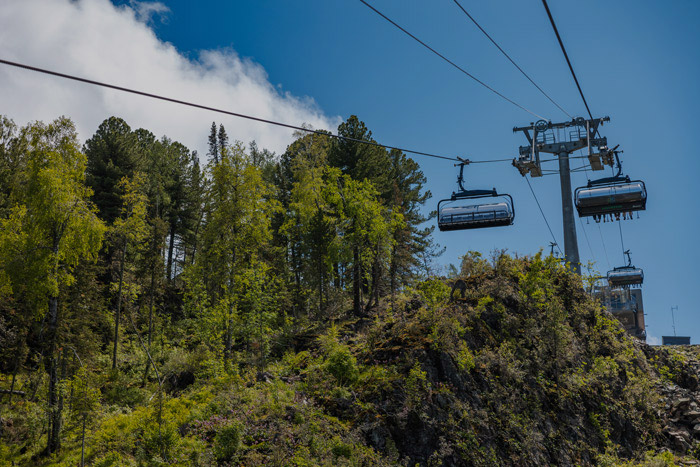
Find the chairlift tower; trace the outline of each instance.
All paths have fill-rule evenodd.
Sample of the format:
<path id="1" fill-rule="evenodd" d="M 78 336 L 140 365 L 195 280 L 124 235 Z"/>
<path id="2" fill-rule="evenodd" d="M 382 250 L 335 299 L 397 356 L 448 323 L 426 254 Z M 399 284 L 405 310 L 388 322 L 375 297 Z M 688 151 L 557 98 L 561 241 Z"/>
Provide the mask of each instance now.
<path id="1" fill-rule="evenodd" d="M 519 148 L 519 158 L 513 160 L 513 165 L 518 169 L 522 176 L 541 177 L 543 173 L 541 165 L 540 152 L 558 156 L 562 203 L 565 258 L 574 271 L 580 274 L 580 260 L 577 239 L 571 182 L 570 155 L 577 150 L 588 148 L 588 159 L 593 170 L 603 170 L 603 165 L 613 165 L 613 153 L 607 147 L 607 139 L 603 137 L 596 137 L 599 128 L 609 117 L 598 118 L 589 120 L 579 117 L 566 122 L 554 123 L 541 120 L 524 127 L 514 127 L 513 132 L 523 132 L 529 144 Z M 595 153 L 592 151 L 594 146 L 599 150 Z"/>

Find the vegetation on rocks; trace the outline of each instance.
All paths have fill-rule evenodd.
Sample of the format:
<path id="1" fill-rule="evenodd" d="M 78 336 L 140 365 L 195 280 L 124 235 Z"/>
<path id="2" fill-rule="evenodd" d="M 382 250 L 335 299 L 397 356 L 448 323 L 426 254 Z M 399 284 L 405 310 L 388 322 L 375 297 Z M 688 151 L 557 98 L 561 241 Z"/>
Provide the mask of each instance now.
<path id="1" fill-rule="evenodd" d="M 0 204 L 0 465 L 72 466 L 239 465 L 367 465 L 679 465 L 700 455 L 700 361 L 695 351 L 650 348 L 628 336 L 616 320 L 584 291 L 582 280 L 550 256 L 515 257 L 496 251 L 489 261 L 473 251 L 465 255 L 452 278 L 431 275 L 430 260 L 437 253 L 419 212 L 429 195 L 421 189 L 425 179 L 415 163 L 396 151 L 331 140 L 323 135 L 300 136 L 279 159 L 253 144 L 230 143 L 222 126 L 211 125 L 209 164 L 202 168 L 197 155 L 180 144 L 112 118 L 105 121 L 81 151 L 69 119 L 19 128 L 3 118 L 0 150 Z M 371 132 L 354 116 L 338 128 L 346 136 L 371 141 Z M 451 298 L 451 282 L 459 277 L 466 284 L 463 295 Z M 43 248 L 53 238 L 57 247 Z"/>

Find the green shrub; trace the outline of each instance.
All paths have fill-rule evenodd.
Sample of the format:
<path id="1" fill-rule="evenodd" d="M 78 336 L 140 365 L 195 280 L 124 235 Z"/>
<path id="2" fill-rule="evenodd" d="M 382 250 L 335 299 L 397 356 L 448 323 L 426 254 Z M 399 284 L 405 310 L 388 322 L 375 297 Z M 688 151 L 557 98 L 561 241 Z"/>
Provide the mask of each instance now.
<path id="1" fill-rule="evenodd" d="M 405 381 L 404 387 L 406 396 L 406 406 L 411 409 L 416 409 L 422 405 L 424 401 L 425 393 L 429 388 L 430 384 L 427 379 L 427 373 L 421 369 L 420 362 L 416 361 Z"/>
<path id="2" fill-rule="evenodd" d="M 461 347 L 458 353 L 456 361 L 458 368 L 463 371 L 471 371 L 475 366 L 474 355 L 466 345 L 467 344 L 462 343 Z"/>
<path id="3" fill-rule="evenodd" d="M 124 457 L 120 454 L 116 452 L 109 452 L 95 460 L 92 465 L 95 467 L 113 467 L 132 466 L 137 464 L 133 461 Z"/>
<path id="4" fill-rule="evenodd" d="M 169 458 L 174 450 L 180 439 L 178 432 L 173 424 L 166 423 L 159 428 L 158 423 L 152 422 L 144 429 L 141 447 L 145 460 L 153 460 L 160 457 Z"/>
<path id="5" fill-rule="evenodd" d="M 421 282 L 417 284 L 416 288 L 423 299 L 429 306 L 434 307 L 449 299 L 450 291 L 450 287 L 441 280 L 437 278 L 432 278 Z"/>
<path id="6" fill-rule="evenodd" d="M 232 422 L 227 426 L 221 428 L 216 435 L 214 442 L 214 454 L 219 461 L 227 461 L 232 459 L 241 447 L 242 433 L 242 426 L 237 422 Z"/>
<path id="7" fill-rule="evenodd" d="M 352 455 L 352 445 L 345 443 L 340 439 L 336 438 L 331 449 L 332 453 L 337 457 L 342 457 L 350 459 Z"/>
<path id="8" fill-rule="evenodd" d="M 143 404 L 147 399 L 147 393 L 145 389 L 139 387 L 140 382 L 131 380 L 124 374 L 118 371 L 112 371 L 109 375 L 108 379 L 104 387 L 103 392 L 105 403 L 116 405 L 122 407 L 135 407 Z"/>
<path id="9" fill-rule="evenodd" d="M 335 377 L 338 382 L 342 385 L 355 383 L 359 375 L 356 358 L 351 353 L 347 346 L 342 345 L 338 345 L 330 354 L 327 359 L 325 366 L 326 370 Z"/>

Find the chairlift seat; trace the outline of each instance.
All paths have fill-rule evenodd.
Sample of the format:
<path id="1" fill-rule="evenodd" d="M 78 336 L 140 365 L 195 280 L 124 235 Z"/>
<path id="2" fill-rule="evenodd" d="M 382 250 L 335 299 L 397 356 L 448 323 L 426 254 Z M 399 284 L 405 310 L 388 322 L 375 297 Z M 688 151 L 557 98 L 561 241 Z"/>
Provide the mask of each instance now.
<path id="1" fill-rule="evenodd" d="M 642 268 L 637 268 L 633 266 L 624 266 L 622 267 L 615 268 L 607 273 L 607 277 L 610 287 L 627 287 L 635 285 L 641 285 L 643 282 L 644 276 Z"/>
<path id="2" fill-rule="evenodd" d="M 645 210 L 646 206 L 647 194 L 644 182 L 640 181 L 633 181 L 624 183 L 614 182 L 597 185 L 589 182 L 589 186 L 577 188 L 575 192 L 575 204 L 580 217 L 605 215 L 606 214 L 619 214 L 629 212 Z"/>
<path id="3" fill-rule="evenodd" d="M 439 208 L 438 219 L 438 226 L 440 231 L 461 230 L 512 225 L 514 218 L 514 213 L 511 205 L 506 202 L 498 202 L 496 203 L 491 203 L 443 207 Z"/>

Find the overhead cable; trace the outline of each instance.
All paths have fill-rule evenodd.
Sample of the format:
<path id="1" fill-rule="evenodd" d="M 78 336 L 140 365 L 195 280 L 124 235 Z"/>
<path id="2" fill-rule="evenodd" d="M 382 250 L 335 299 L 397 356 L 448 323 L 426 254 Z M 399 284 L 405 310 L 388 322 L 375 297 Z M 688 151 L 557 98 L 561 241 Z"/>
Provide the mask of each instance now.
<path id="1" fill-rule="evenodd" d="M 562 40 L 555 22 L 546 0 L 541 0 L 545 9 L 561 49 L 563 53 L 570 71 L 586 109 L 590 119 L 593 119 L 590 109 L 577 77 L 574 70 L 565 47 Z M 621 225 L 619 225 L 620 231 L 620 236 L 623 252 L 624 254 L 624 241 L 622 233 Z M 601 238 L 602 242 L 605 250 L 605 243 L 601 232 Z M 596 133 L 600 135 L 599 131 L 596 127 Z M 607 260 L 607 251 L 605 251 L 606 255 Z"/>
<path id="2" fill-rule="evenodd" d="M 527 177 L 522 177 L 525 179 L 532 194 L 540 211 L 546 225 L 549 231 L 553 241 L 556 245 L 561 255 L 564 256 L 564 254 L 561 249 L 555 237 L 547 219 L 545 214 L 535 193 Z"/>
<path id="3" fill-rule="evenodd" d="M 364 0 L 359 0 L 365 5 L 380 16 L 397 28 L 413 39 L 433 53 L 476 82 L 489 90 L 503 99 L 534 116 L 544 120 L 550 120 L 537 114 L 514 101 L 493 88 L 449 59 L 445 56 L 414 35 L 382 13 L 374 7 Z"/>
<path id="4" fill-rule="evenodd" d="M 595 256 L 592 249 L 586 230 L 584 225 L 580 217 L 578 217 L 579 223 L 584 234 L 585 239 L 589 249 L 589 251 L 594 262 L 596 262 Z"/>
<path id="5" fill-rule="evenodd" d="M 251 120 L 259 122 L 309 133 L 324 135 L 333 138 L 372 146 L 398 150 L 407 153 L 429 157 L 459 162 L 459 158 L 439 155 L 413 150 L 386 145 L 374 142 L 333 134 L 325 131 L 312 129 L 248 115 L 181 100 L 124 87 L 67 74 L 10 61 L 4 59 L 0 59 L 0 63 L 11 66 L 80 82 L 124 92 L 178 104 Z"/>
<path id="6" fill-rule="evenodd" d="M 484 29 L 460 3 L 458 0 L 453 0 L 454 2 L 463 12 L 479 29 L 498 49 L 537 89 L 551 102 L 568 117 L 573 119 L 572 115 L 567 112 L 534 81 L 505 51 Z"/>
<path id="7" fill-rule="evenodd" d="M 625 260 L 625 249 L 623 236 L 621 224 L 622 225 L 621 221 L 618 218 L 618 224 L 620 237 L 622 250 L 623 254 L 623 264 Z"/>
<path id="8" fill-rule="evenodd" d="M 609 259 L 605 242 L 603 236 L 601 228 L 599 224 L 598 225 L 597 223 L 599 232 L 605 255 L 607 264 L 609 269 L 611 268 L 611 264 L 609 260 Z"/>
<path id="9" fill-rule="evenodd" d="M 547 3 L 547 0 L 542 0 L 544 6 L 558 41 L 561 49 L 564 55 L 569 68 L 579 92 L 588 113 L 590 119 L 593 119 L 591 112 L 584 95 L 565 48 L 563 42 L 559 33 L 552 15 Z"/>
<path id="10" fill-rule="evenodd" d="M 457 162 L 463 162 L 464 158 L 447 156 L 386 145 L 375 142 L 358 139 L 335 134 L 321 130 L 312 129 L 230 111 L 159 95 L 76 76 L 11 61 L 0 58 L 0 64 L 6 65 L 89 84 L 114 90 L 120 91 L 191 107 L 255 121 L 309 133 L 323 135 L 333 138 L 381 148 L 393 149 L 412 154 Z M 512 162 L 513 158 L 502 158 L 504 159 L 471 160 L 468 162 L 474 164 Z M 558 159 L 544 159 L 540 162 L 554 161 Z"/>

